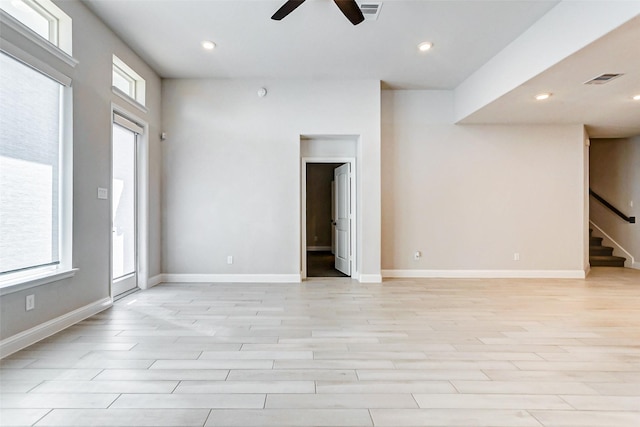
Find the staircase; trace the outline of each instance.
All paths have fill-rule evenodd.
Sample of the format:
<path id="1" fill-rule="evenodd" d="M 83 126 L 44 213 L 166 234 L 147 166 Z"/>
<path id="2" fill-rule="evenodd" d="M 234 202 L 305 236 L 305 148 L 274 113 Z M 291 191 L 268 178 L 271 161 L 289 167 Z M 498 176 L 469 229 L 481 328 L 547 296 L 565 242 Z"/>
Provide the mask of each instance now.
<path id="1" fill-rule="evenodd" d="M 590 240 L 589 247 L 589 261 L 591 266 L 624 267 L 625 258 L 612 255 L 613 251 L 612 247 L 603 246 L 602 243 L 603 238 L 599 237 L 593 237 L 592 234 L 593 230 L 590 228 L 589 233 Z"/>

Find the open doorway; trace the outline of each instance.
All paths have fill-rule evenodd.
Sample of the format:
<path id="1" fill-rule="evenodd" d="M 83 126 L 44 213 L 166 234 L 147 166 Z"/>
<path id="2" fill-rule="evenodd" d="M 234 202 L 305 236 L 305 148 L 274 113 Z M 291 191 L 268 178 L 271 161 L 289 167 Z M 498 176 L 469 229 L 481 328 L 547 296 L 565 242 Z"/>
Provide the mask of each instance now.
<path id="1" fill-rule="evenodd" d="M 304 256 L 303 277 L 351 277 L 354 269 L 353 237 L 354 223 L 354 206 L 352 194 L 353 190 L 352 170 L 353 166 L 351 161 L 337 161 L 315 162 L 312 158 L 304 162 L 304 186 L 305 194 L 303 223 L 304 227 L 303 258 Z"/>
<path id="2" fill-rule="evenodd" d="M 336 230 L 335 177 L 335 170 L 343 165 L 343 163 L 306 163 L 306 174 L 307 178 L 306 187 L 307 198 L 306 203 L 306 219 L 307 237 L 306 241 L 307 277 L 347 277 L 346 273 L 336 269 Z"/>

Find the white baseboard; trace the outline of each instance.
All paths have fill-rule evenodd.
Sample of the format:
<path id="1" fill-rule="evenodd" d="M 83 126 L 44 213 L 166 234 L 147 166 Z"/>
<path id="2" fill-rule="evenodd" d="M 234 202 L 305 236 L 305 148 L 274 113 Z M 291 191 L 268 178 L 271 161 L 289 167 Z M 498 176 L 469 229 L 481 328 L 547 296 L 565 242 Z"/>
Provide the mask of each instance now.
<path id="1" fill-rule="evenodd" d="M 147 280 L 147 289 L 151 288 L 163 282 L 163 274 L 158 274 L 158 275 L 151 277 Z"/>
<path id="2" fill-rule="evenodd" d="M 0 341 L 0 359 L 10 355 L 39 341 L 65 329 L 79 322 L 112 306 L 112 299 L 107 297 L 63 315 L 37 326 Z"/>
<path id="3" fill-rule="evenodd" d="M 572 278 L 581 279 L 586 277 L 586 272 L 582 270 L 382 270 L 382 276 L 386 278 Z"/>
<path id="4" fill-rule="evenodd" d="M 320 251 L 331 251 L 331 246 L 307 246 L 306 250 L 309 252 Z"/>
<path id="5" fill-rule="evenodd" d="M 162 282 L 177 283 L 201 283 L 205 282 L 222 283 L 301 283 L 301 274 L 162 274 Z"/>
<path id="6" fill-rule="evenodd" d="M 381 283 L 382 281 L 382 277 L 384 277 L 380 274 L 360 274 L 359 277 L 359 282 L 362 283 Z"/>

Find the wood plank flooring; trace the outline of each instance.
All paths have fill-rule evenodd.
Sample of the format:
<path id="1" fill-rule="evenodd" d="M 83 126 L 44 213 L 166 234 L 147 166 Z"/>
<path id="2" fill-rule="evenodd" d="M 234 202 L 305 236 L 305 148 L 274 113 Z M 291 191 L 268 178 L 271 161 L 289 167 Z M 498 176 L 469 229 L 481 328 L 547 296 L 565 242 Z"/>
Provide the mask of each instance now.
<path id="1" fill-rule="evenodd" d="M 0 380 L 0 426 L 399 426 L 587 427 L 640 426 L 640 270 L 595 268 L 587 280 L 437 279 L 388 280 L 381 284 L 360 284 L 347 278 L 309 280 L 301 284 L 165 284 L 122 298 L 110 309 L 1 361 Z"/>

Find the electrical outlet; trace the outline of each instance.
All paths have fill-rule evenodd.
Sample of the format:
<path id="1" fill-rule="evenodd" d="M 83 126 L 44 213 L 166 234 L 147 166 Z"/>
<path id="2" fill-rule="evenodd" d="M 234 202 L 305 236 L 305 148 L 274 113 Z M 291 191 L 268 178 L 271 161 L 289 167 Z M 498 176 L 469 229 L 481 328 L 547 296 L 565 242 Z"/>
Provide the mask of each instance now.
<path id="1" fill-rule="evenodd" d="M 108 198 L 108 190 L 109 189 L 105 188 L 98 187 L 97 191 L 97 195 L 98 199 L 100 199 L 107 200 Z"/>
<path id="2" fill-rule="evenodd" d="M 227 255 L 227 264 L 233 264 L 233 256 L 229 255 L 228 257 Z"/>
<path id="3" fill-rule="evenodd" d="M 519 261 L 520 259 L 520 254 L 516 252 L 513 255 L 513 260 L 515 261 Z"/>
<path id="4" fill-rule="evenodd" d="M 33 294 L 31 294 L 26 296 L 26 311 L 29 311 L 34 309 L 35 307 L 35 295 Z"/>
<path id="5" fill-rule="evenodd" d="M 421 258 L 422 256 L 422 255 L 421 251 L 416 251 L 414 254 L 414 260 L 417 260 Z"/>

